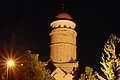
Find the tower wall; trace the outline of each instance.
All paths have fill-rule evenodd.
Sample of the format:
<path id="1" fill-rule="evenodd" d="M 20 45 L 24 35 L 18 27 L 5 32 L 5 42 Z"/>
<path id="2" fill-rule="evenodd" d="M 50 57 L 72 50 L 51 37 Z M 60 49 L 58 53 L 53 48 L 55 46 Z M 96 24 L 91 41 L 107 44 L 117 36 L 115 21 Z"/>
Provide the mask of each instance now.
<path id="1" fill-rule="evenodd" d="M 51 58 L 53 62 L 61 62 L 59 63 L 66 62 L 70 62 L 71 60 L 75 61 L 76 59 L 76 55 L 77 57 L 76 52 L 76 38 L 77 34 L 75 30 L 68 28 L 55 28 L 57 29 L 53 29 L 50 34 L 49 34 L 51 38 L 50 53 Z"/>

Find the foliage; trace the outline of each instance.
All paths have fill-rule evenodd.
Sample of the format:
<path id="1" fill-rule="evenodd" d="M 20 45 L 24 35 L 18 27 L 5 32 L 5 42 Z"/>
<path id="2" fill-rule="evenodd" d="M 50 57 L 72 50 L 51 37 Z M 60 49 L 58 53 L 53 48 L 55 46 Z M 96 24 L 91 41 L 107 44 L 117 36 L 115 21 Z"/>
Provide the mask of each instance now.
<path id="1" fill-rule="evenodd" d="M 96 75 L 96 74 L 93 70 L 93 69 L 87 66 L 86 65 L 85 72 L 86 73 L 82 73 L 80 76 L 79 80 L 97 80 Z"/>
<path id="2" fill-rule="evenodd" d="M 120 56 L 116 56 L 116 46 L 120 41 L 120 39 L 115 36 L 116 35 L 111 34 L 108 40 L 105 44 L 104 49 L 104 53 L 102 53 L 102 62 L 99 63 L 102 65 L 101 69 L 104 74 L 106 77 L 103 78 L 102 76 L 98 75 L 99 78 L 102 79 L 100 78 L 104 79 L 113 80 L 118 80 L 120 77 L 120 71 L 119 73 L 120 69 Z"/>
<path id="3" fill-rule="evenodd" d="M 0 56 L 0 80 L 5 80 L 6 74 L 6 64 Z M 0 55 L 2 55 L 1 53 Z M 5 63 L 5 64 L 4 65 L 4 63 Z"/>
<path id="4" fill-rule="evenodd" d="M 26 51 L 26 53 L 24 54 L 22 54 L 22 63 L 21 61 L 22 65 L 23 66 L 19 67 L 20 71 L 20 74 L 18 75 L 20 80 L 54 80 L 50 75 L 50 71 L 45 69 L 45 68 L 42 62 L 38 60 L 38 54 L 33 53 L 30 51 Z"/>
<path id="5" fill-rule="evenodd" d="M 85 73 L 81 74 L 79 80 L 120 80 L 120 55 L 117 56 L 116 49 L 117 44 L 120 43 L 120 38 L 116 37 L 116 35 L 111 34 L 104 46 L 104 52 L 102 54 L 102 62 L 99 63 L 102 65 L 101 69 L 105 76 L 106 77 L 104 77 L 100 75 L 99 74 L 99 73 L 95 71 L 94 72 L 92 68 L 88 67 L 85 68 Z"/>

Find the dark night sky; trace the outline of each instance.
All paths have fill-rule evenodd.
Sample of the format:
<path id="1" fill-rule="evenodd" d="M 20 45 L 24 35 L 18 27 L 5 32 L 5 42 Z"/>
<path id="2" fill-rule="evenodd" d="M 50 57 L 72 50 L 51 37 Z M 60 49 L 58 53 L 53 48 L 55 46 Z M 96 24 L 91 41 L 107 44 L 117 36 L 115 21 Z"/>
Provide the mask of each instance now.
<path id="1" fill-rule="evenodd" d="M 84 66 L 89 65 L 93 67 L 97 67 L 99 63 L 104 44 L 108 37 L 109 37 L 110 33 L 114 33 L 119 36 L 120 16 L 120 7 L 119 3 L 113 0 L 114 1 L 106 0 L 56 0 L 15 0 L 8 0 L 10 1 L 1 0 L 0 3 L 0 47 L 1 53 L 4 49 L 4 47 L 8 46 L 9 48 L 11 41 L 14 43 L 14 50 L 16 51 L 20 49 L 21 50 L 25 50 L 29 49 L 36 53 L 39 53 L 42 58 L 48 58 L 49 54 L 49 36 L 50 28 L 49 24 L 53 21 L 55 17 L 62 9 L 62 3 L 66 4 L 65 5 L 65 11 L 70 14 L 77 25 L 76 30 L 78 34 L 77 39 L 77 47 L 78 59 L 80 63 L 80 66 Z"/>

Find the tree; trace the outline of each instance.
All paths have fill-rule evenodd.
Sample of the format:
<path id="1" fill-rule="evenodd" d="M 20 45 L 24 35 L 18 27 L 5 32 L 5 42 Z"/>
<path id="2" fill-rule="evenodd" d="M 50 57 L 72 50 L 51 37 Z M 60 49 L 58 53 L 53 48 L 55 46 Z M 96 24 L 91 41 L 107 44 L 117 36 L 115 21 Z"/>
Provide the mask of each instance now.
<path id="1" fill-rule="evenodd" d="M 53 77 L 50 76 L 50 74 L 49 70 L 46 70 L 42 62 L 38 60 L 38 54 L 32 53 L 32 52 L 28 50 L 28 51 L 25 52 L 27 53 L 22 54 L 21 66 L 19 67 L 19 71 L 20 71 L 18 75 L 19 76 L 19 80 L 54 80 Z"/>
<path id="2" fill-rule="evenodd" d="M 99 63 L 102 65 L 101 69 L 105 76 L 106 77 L 101 76 L 97 71 L 93 71 L 93 69 L 89 67 L 86 67 L 85 69 L 85 73 L 81 74 L 79 80 L 120 80 L 120 52 L 118 56 L 116 51 L 117 49 L 116 47 L 119 42 L 120 44 L 120 38 L 116 37 L 116 35 L 111 34 L 104 46 L 104 52 L 102 54 L 102 61 Z"/>
<path id="3" fill-rule="evenodd" d="M 5 67 L 6 66 L 6 64 L 4 65 L 5 62 L 4 61 L 1 57 L 1 54 L 0 54 L 0 80 L 5 80 L 6 79 L 6 67 Z M 4 69 L 5 68 L 5 69 Z"/>
<path id="4" fill-rule="evenodd" d="M 86 65 L 85 72 L 86 73 L 82 73 L 80 76 L 79 80 L 97 80 L 96 74 L 97 73 L 93 71 L 93 69 L 87 66 Z"/>
<path id="5" fill-rule="evenodd" d="M 98 76 L 101 80 L 101 78 L 109 80 L 116 80 L 120 79 L 120 56 L 116 56 L 116 46 L 120 41 L 120 40 L 117 36 L 116 38 L 116 35 L 111 34 L 106 43 L 105 42 L 104 51 L 102 54 L 102 62 L 99 63 L 102 65 L 101 69 L 104 74 L 106 77 L 103 77 L 98 74 Z"/>

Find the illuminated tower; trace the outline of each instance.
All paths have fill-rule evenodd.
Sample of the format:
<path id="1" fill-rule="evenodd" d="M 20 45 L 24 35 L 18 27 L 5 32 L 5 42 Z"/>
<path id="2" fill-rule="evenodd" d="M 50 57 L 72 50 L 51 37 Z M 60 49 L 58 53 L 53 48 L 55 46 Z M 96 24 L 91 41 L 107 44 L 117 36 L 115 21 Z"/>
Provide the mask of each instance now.
<path id="1" fill-rule="evenodd" d="M 50 43 L 51 43 L 50 46 L 50 56 L 51 60 L 55 66 L 60 68 L 66 72 L 69 73 L 73 73 L 76 68 L 78 68 L 78 62 L 76 56 L 77 58 L 76 49 L 76 38 L 77 34 L 75 30 L 74 30 L 76 26 L 76 25 L 72 20 L 71 16 L 69 14 L 62 12 L 64 13 L 61 13 L 56 16 L 56 20 L 51 23 L 50 25 L 52 28 L 52 30 L 49 35 L 50 35 L 51 40 Z"/>

